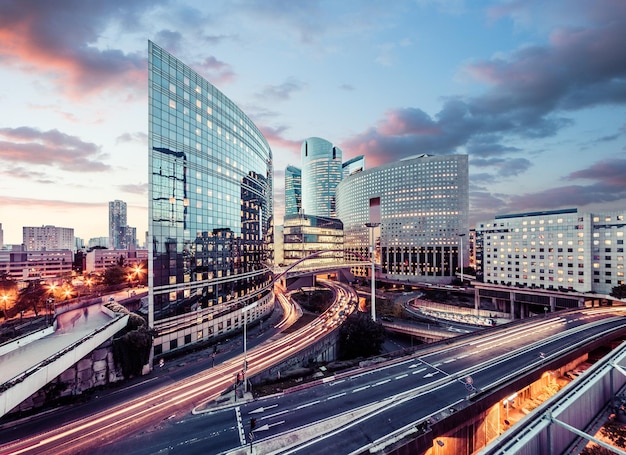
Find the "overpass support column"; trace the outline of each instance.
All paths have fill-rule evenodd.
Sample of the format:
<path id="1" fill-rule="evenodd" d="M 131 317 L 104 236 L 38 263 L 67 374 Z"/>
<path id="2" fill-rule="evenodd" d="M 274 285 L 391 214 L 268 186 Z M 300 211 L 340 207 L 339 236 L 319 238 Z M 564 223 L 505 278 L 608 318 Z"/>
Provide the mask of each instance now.
<path id="1" fill-rule="evenodd" d="M 478 315 L 478 311 L 480 308 L 480 288 L 475 288 L 474 297 L 474 308 Z"/>
<path id="2" fill-rule="evenodd" d="M 556 297 L 551 295 L 549 298 L 550 308 L 550 312 L 555 312 L 556 310 Z"/>
<path id="3" fill-rule="evenodd" d="M 515 293 L 512 291 L 510 291 L 510 297 L 509 295 L 510 303 L 510 314 L 511 320 L 515 320 Z"/>

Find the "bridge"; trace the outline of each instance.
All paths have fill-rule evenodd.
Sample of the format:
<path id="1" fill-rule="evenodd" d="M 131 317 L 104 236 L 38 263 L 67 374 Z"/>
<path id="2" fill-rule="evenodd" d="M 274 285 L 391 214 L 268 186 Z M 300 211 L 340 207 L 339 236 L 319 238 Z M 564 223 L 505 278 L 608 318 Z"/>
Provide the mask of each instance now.
<path id="1" fill-rule="evenodd" d="M 9 412 L 26 399 L 46 385 L 118 332 L 127 326 L 128 315 L 116 314 L 106 308 L 101 303 L 83 308 L 71 310 L 58 315 L 53 327 L 48 328 L 11 341 L 0 346 L 0 417 Z"/>

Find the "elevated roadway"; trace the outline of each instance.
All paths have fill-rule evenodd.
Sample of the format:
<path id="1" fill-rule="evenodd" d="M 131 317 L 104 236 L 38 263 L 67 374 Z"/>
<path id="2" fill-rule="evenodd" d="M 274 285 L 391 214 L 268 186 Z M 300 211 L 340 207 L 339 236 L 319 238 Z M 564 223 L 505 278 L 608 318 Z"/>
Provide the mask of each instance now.
<path id="1" fill-rule="evenodd" d="M 101 303 L 59 314 L 55 322 L 55 329 L 50 328 L 40 333 L 40 337 L 33 336 L 25 337 L 3 345 L 0 356 L 0 417 L 6 414 L 38 390 L 43 387 L 126 326 L 128 315 L 116 314 L 107 309 Z"/>
<path id="2" fill-rule="evenodd" d="M 295 454 L 327 454 L 330 446 L 335 454 L 388 453 L 401 446 L 408 446 L 409 453 L 423 453 L 448 431 L 469 419 L 481 405 L 484 398 L 530 375 L 540 375 L 542 371 L 586 348 L 626 332 L 626 319 L 619 308 L 607 308 L 595 310 L 580 310 L 520 322 L 504 327 L 494 328 L 428 347 L 414 355 L 364 369 L 346 372 L 327 377 L 308 388 L 299 387 L 280 394 L 249 402 L 243 402 L 199 415 L 188 416 L 174 425 L 162 425 L 158 432 L 133 437 L 108 446 L 101 450 L 145 454 L 167 450 L 171 453 L 208 453 L 241 454 L 248 453 L 251 442 L 256 453 Z M 467 453 L 468 440 L 447 438 L 445 453 L 456 454 Z M 471 453 L 478 448 L 479 441 L 472 441 Z M 252 432 L 251 419 L 255 419 L 256 427 Z"/>

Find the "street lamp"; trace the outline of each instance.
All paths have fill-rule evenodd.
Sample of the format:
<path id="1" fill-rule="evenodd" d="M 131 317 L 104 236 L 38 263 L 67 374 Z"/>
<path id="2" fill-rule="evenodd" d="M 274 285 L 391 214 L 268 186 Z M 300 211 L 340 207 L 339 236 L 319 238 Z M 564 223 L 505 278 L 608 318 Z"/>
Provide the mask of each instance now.
<path id="1" fill-rule="evenodd" d="M 464 263 L 463 256 L 463 238 L 465 235 L 465 233 L 461 233 L 463 234 L 458 234 L 458 235 L 460 239 L 460 251 L 459 251 L 460 261 L 459 268 L 460 266 L 460 270 L 461 286 L 463 283 L 463 267 Z"/>
<path id="2" fill-rule="evenodd" d="M 247 336 L 246 332 L 247 322 L 247 312 L 257 306 L 259 302 L 255 302 L 241 309 L 241 312 L 243 316 L 243 344 L 244 354 L 243 375 L 244 389 L 244 393 L 247 392 L 247 381 L 246 377 L 247 369 Z M 236 396 L 236 389 L 235 391 L 235 398 Z"/>
<path id="3" fill-rule="evenodd" d="M 367 222 L 369 223 L 365 223 L 365 226 L 369 228 L 371 232 L 371 243 L 370 247 L 371 259 L 371 310 L 372 320 L 376 323 L 375 300 L 375 266 L 374 243 L 374 229 L 380 225 L 380 223 Z"/>

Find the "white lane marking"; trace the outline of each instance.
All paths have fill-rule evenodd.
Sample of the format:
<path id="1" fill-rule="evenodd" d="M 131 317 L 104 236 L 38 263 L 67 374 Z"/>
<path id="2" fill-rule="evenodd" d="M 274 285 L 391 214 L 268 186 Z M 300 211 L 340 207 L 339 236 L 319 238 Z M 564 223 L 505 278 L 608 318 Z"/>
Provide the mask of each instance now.
<path id="1" fill-rule="evenodd" d="M 424 371 L 426 371 L 427 368 L 423 367 L 425 368 L 422 368 L 418 370 L 413 371 L 412 374 L 416 374 L 420 373 Z"/>
<path id="2" fill-rule="evenodd" d="M 394 378 L 394 379 L 398 380 L 404 378 L 408 376 L 409 375 L 405 373 L 405 374 L 400 375 Z"/>
<path id="3" fill-rule="evenodd" d="M 368 386 L 364 386 L 353 390 L 352 393 L 354 393 L 365 390 L 371 387 L 369 386 L 371 385 L 366 385 Z"/>
<path id="4" fill-rule="evenodd" d="M 327 396 L 327 400 L 330 400 L 338 398 L 346 395 L 346 392 L 342 392 L 344 393 L 339 393 L 339 394 L 328 397 Z"/>
<path id="5" fill-rule="evenodd" d="M 373 385 L 373 387 L 385 384 L 391 381 L 391 379 L 385 379 L 387 380 L 383 380 L 378 382 Z"/>
<path id="6" fill-rule="evenodd" d="M 312 402 L 302 405 L 299 406 L 295 409 L 297 410 L 309 407 L 317 404 L 320 403 L 320 400 L 315 400 L 317 401 Z"/>

